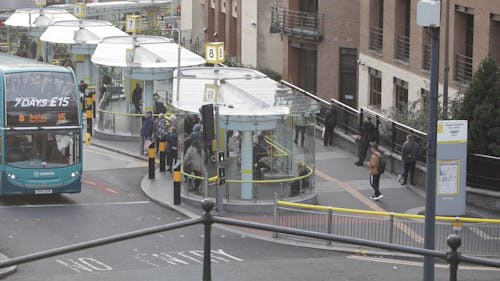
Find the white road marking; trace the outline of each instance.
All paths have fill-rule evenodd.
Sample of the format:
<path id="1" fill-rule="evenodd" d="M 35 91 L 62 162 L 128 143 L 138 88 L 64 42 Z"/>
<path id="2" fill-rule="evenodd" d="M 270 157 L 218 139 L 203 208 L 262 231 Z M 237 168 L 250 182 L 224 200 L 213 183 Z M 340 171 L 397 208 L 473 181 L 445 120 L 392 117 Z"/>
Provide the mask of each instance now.
<path id="1" fill-rule="evenodd" d="M 155 267 L 159 267 L 161 265 L 171 266 L 175 266 L 188 265 L 194 263 L 198 264 L 202 264 L 203 259 L 204 255 L 202 250 L 192 250 L 188 251 L 173 251 L 154 253 L 144 253 L 131 255 L 136 259 L 144 263 Z M 211 250 L 211 259 L 212 263 L 225 263 L 240 262 L 245 261 L 242 259 L 229 254 L 222 249 Z"/>
<path id="2" fill-rule="evenodd" d="M 35 205 L 31 205 L 9 206 L 0 206 L 0 209 L 23 208 L 33 208 L 54 207 L 60 207 L 81 206 L 97 206 L 118 205 L 131 205 L 144 204 L 148 204 L 152 202 L 150 201 L 129 201 L 127 202 L 117 202 L 95 203 L 88 203 L 66 204 L 57 204 Z"/>
<path id="3" fill-rule="evenodd" d="M 78 258 L 77 260 L 69 259 L 64 260 L 57 259 L 56 262 L 76 272 L 77 273 L 79 273 L 83 271 L 89 272 L 100 271 L 111 271 L 112 267 L 94 258 Z"/>
<path id="4" fill-rule="evenodd" d="M 408 261 L 392 259 L 384 258 L 371 257 L 367 256 L 361 256 L 351 255 L 346 257 L 349 259 L 376 262 L 383 263 L 394 264 L 423 267 L 423 262 Z M 459 265 L 459 270 L 465 270 L 488 271 L 500 271 L 499 268 L 488 267 L 470 266 Z M 437 263 L 434 265 L 438 268 L 448 269 L 450 265 Z"/>
<path id="5" fill-rule="evenodd" d="M 500 240 L 500 237 L 495 236 L 491 236 L 487 233 L 478 228 L 478 227 L 471 226 L 467 228 L 473 232 L 480 237 L 485 240 Z"/>

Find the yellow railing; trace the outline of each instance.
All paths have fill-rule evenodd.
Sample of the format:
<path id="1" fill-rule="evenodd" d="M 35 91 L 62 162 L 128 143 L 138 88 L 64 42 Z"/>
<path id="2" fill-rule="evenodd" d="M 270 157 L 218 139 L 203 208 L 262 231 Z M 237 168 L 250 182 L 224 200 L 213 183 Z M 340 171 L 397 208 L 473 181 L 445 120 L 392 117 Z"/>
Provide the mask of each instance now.
<path id="1" fill-rule="evenodd" d="M 226 179 L 227 184 L 228 183 L 279 183 L 292 182 L 298 180 L 302 180 L 302 179 L 310 177 L 312 175 L 313 171 L 311 168 L 307 167 L 309 171 L 306 175 L 295 177 L 282 179 L 264 180 L 244 180 Z M 202 176 L 199 176 L 185 172 L 182 166 L 181 167 L 181 172 L 184 176 L 189 177 L 196 179 L 200 179 L 202 180 L 206 178 Z M 209 182 L 214 182 L 218 180 L 218 176 L 214 176 L 209 178 Z"/>
<path id="2" fill-rule="evenodd" d="M 384 216 L 388 217 L 392 216 L 396 218 L 417 219 L 425 219 L 425 215 L 419 215 L 399 213 L 389 212 L 374 211 L 354 209 L 333 207 L 329 206 L 312 205 L 308 204 L 295 203 L 284 201 L 277 201 L 277 205 L 279 206 L 296 208 L 312 210 L 325 211 L 331 211 L 343 213 L 357 214 L 379 216 Z M 436 221 L 455 222 L 481 223 L 500 224 L 500 219 L 484 219 L 478 218 L 458 217 L 436 216 Z"/>
<path id="3" fill-rule="evenodd" d="M 286 157 L 289 155 L 287 149 L 279 144 L 273 141 L 269 136 L 265 136 L 266 143 L 268 143 L 271 147 L 271 148 L 276 150 L 280 153 L 276 153 L 272 152 L 271 155 L 274 157 Z"/>

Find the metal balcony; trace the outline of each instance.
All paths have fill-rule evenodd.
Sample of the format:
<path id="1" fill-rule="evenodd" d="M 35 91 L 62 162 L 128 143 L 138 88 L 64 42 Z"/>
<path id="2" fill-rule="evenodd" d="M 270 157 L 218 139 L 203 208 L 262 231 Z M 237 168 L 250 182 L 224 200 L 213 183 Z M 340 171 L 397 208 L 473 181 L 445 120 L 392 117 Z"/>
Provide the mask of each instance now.
<path id="1" fill-rule="evenodd" d="M 397 36 L 396 55 L 396 59 L 401 61 L 408 62 L 409 62 L 410 48 L 410 40 L 409 36 L 407 36 L 399 34 Z"/>
<path id="2" fill-rule="evenodd" d="M 295 11 L 278 7 L 273 5 L 272 10 L 270 32 L 273 33 L 281 33 L 291 37 L 302 39 L 318 41 L 322 40 L 323 36 L 324 22 L 324 13 L 314 13 Z"/>
<path id="3" fill-rule="evenodd" d="M 464 84 L 468 84 L 472 79 L 473 74 L 472 69 L 472 65 L 473 61 L 472 58 L 464 55 L 458 54 L 456 54 L 455 59 L 455 79 L 456 81 Z"/>
<path id="4" fill-rule="evenodd" d="M 370 31 L 369 45 L 369 49 L 375 51 L 379 53 L 383 53 L 383 29 L 378 27 L 372 27 Z"/>

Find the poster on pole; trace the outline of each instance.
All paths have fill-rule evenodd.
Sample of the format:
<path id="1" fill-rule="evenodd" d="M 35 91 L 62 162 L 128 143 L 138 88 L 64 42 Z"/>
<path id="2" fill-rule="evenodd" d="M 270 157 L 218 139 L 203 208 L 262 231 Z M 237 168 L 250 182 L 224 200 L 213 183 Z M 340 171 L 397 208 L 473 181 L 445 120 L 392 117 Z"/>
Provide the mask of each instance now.
<path id="1" fill-rule="evenodd" d="M 449 160 L 447 161 L 438 161 L 438 191 L 437 189 L 439 195 L 450 194 L 458 194 L 460 190 L 460 160 Z"/>

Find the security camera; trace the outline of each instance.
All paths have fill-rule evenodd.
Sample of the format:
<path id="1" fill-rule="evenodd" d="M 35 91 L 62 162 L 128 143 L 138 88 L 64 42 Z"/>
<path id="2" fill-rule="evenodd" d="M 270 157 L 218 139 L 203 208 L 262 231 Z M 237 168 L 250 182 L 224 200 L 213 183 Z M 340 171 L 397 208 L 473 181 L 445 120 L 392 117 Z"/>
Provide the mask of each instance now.
<path id="1" fill-rule="evenodd" d="M 205 27 L 207 26 L 203 27 L 203 32 L 206 32 L 207 31 L 207 27 Z"/>
<path id="2" fill-rule="evenodd" d="M 218 34 L 217 32 L 214 32 L 213 36 L 216 38 L 217 38 Z"/>
<path id="3" fill-rule="evenodd" d="M 359 58 L 357 61 L 357 64 L 361 64 L 362 62 Z"/>
<path id="4" fill-rule="evenodd" d="M 255 27 L 256 26 L 256 22 L 252 20 L 251 19 L 250 24 Z"/>

